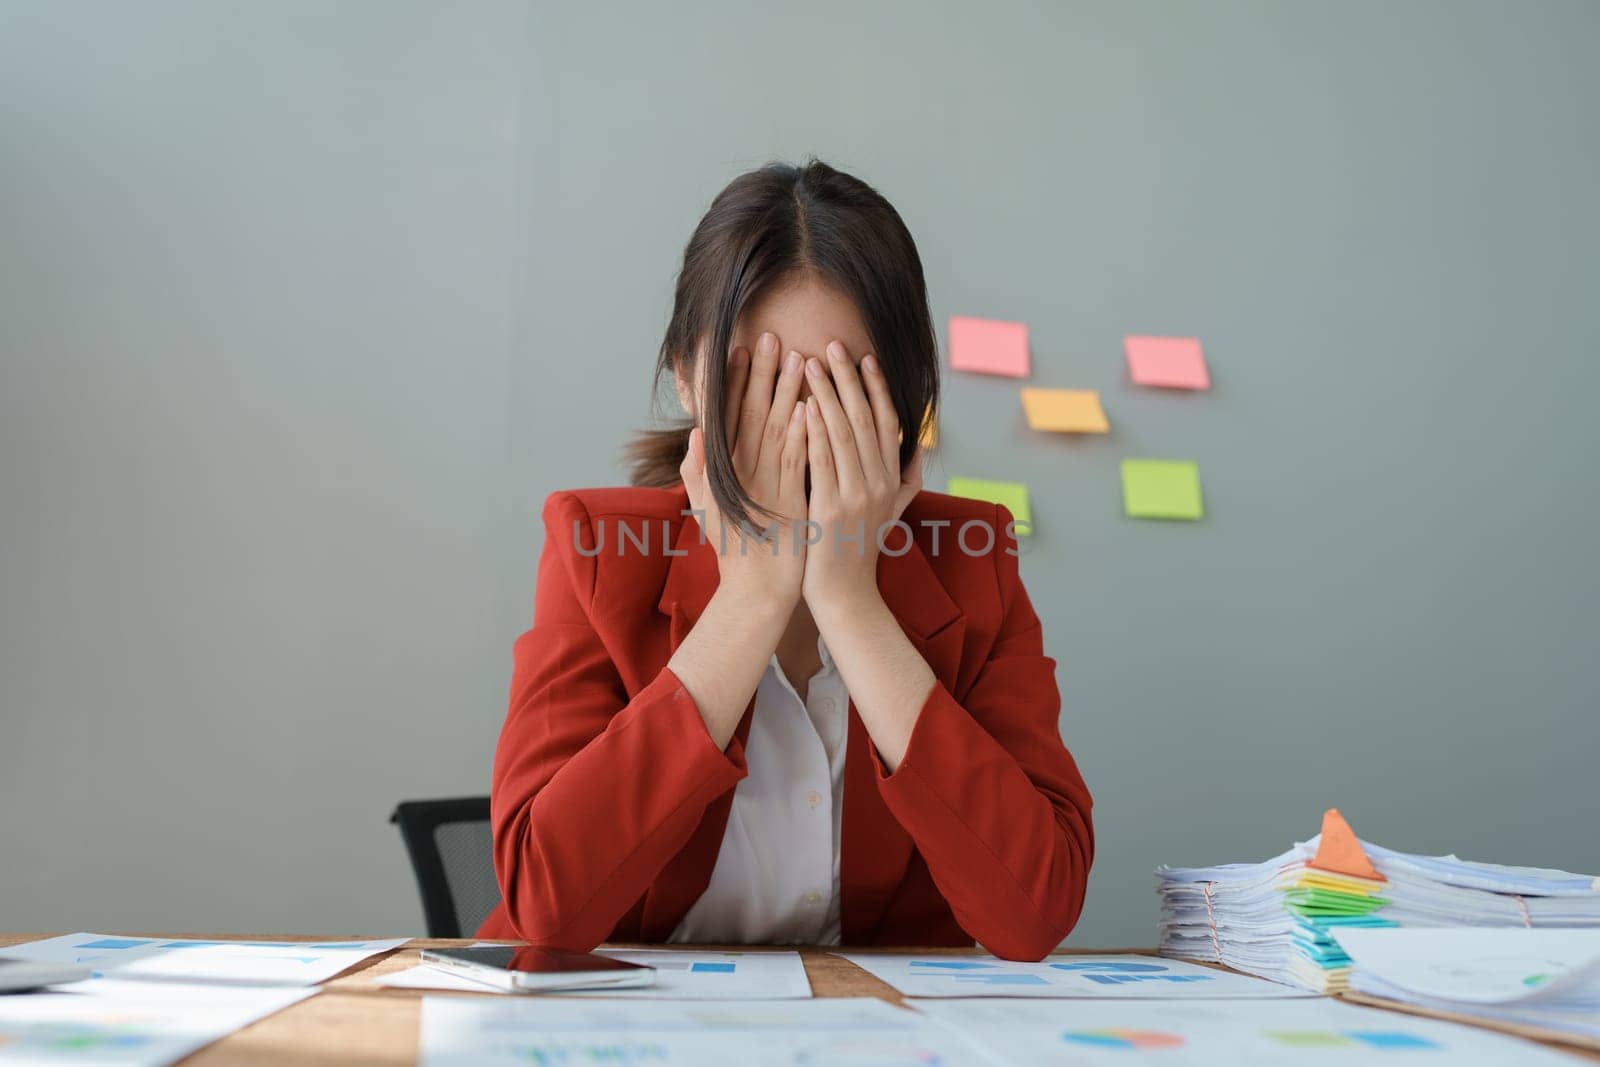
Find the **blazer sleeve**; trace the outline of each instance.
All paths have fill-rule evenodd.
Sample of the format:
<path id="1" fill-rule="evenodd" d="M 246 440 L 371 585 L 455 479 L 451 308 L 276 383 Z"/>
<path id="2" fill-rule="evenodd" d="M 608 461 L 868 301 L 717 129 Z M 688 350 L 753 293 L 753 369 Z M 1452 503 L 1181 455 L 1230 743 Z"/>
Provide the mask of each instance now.
<path id="1" fill-rule="evenodd" d="M 692 696 L 667 667 L 631 697 L 590 619 L 596 559 L 578 552 L 575 535 L 595 545 L 588 511 L 577 496 L 560 492 L 547 499 L 543 514 L 547 536 L 539 564 L 533 627 L 516 641 L 509 710 L 496 749 L 491 790 L 491 820 L 496 874 L 512 926 L 529 943 L 587 952 L 604 940 L 691 835 L 708 804 L 746 775 L 742 743 L 735 737 L 725 751 L 715 747 Z"/>
<path id="2" fill-rule="evenodd" d="M 1094 846 L 1090 794 L 1060 735 L 1060 699 L 1054 673 L 1055 661 L 1044 654 L 1041 625 L 1020 579 L 1013 539 L 1008 531 L 994 554 L 1003 617 L 989 654 L 962 701 L 937 681 L 924 703 L 899 766 L 889 775 L 874 746 L 872 753 L 880 794 L 926 860 L 930 874 L 963 929 L 997 957 L 1036 961 L 1061 944 L 1081 913 Z M 998 528 L 1009 531 L 1010 514 L 998 508 Z"/>

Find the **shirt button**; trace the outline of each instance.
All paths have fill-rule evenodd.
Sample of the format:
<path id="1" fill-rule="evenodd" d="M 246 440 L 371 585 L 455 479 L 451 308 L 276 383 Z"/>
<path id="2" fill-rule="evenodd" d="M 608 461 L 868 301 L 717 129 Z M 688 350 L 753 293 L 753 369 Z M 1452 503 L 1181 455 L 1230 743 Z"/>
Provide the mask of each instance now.
<path id="1" fill-rule="evenodd" d="M 805 898 L 805 902 L 809 904 L 819 904 L 822 898 L 820 893 L 814 890 L 806 893 Z"/>
<path id="2" fill-rule="evenodd" d="M 822 797 L 820 793 L 815 790 L 811 790 L 806 795 L 806 800 L 808 804 L 812 809 L 816 809 L 820 804 Z"/>
<path id="3" fill-rule="evenodd" d="M 823 698 L 818 705 L 818 710 L 825 714 L 831 714 L 835 709 L 835 701 L 831 698 Z"/>

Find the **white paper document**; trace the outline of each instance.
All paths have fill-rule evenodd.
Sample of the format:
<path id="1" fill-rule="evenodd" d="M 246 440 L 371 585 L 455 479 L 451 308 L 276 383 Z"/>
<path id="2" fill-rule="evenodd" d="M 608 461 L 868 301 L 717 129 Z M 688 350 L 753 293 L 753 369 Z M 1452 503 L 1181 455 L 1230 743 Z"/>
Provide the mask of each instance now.
<path id="1" fill-rule="evenodd" d="M 93 967 L 98 974 L 128 979 L 269 985 L 315 985 L 368 958 L 407 943 L 405 938 L 351 942 L 226 942 L 128 937 L 90 933 L 79 933 L 0 948 L 0 956 L 46 962 L 79 964 Z"/>
<path id="2" fill-rule="evenodd" d="M 1435 1010 L 1467 1014 L 1498 1021 L 1537 1026 L 1595 1039 L 1600 1037 L 1600 929 L 1489 929 L 1465 928 L 1344 930 L 1335 935 L 1352 961 L 1351 988 L 1362 993 L 1410 1003 Z"/>
<path id="3" fill-rule="evenodd" d="M 0 996 L 0 1065 L 86 1063 L 149 1067 L 168 1064 L 317 992 L 311 988 L 215 986 L 99 979 L 72 984 L 70 992 L 49 992 Z"/>
<path id="4" fill-rule="evenodd" d="M 656 979 L 651 986 L 588 991 L 556 991 L 537 995 L 564 998 L 588 997 L 689 1000 L 810 998 L 812 993 L 800 955 L 792 951 L 711 952 L 673 949 L 600 949 L 597 954 L 655 967 Z M 472 981 L 461 973 L 425 964 L 375 979 L 375 983 L 387 987 L 509 993 L 509 991 Z"/>
<path id="5" fill-rule="evenodd" d="M 991 1064 L 1088 1067 L 1148 1063 L 1179 1067 L 1315 1065 L 1358 1067 L 1390 1063 L 1451 1065 L 1455 1067 L 1572 1067 L 1573 1058 L 1522 1040 L 1476 1028 L 1341 1003 L 1325 997 L 1271 1000 L 1147 1001 L 936 1000 L 918 1002 L 917 1009 L 967 1037 L 989 1055 Z"/>
<path id="6" fill-rule="evenodd" d="M 549 998 L 427 997 L 423 999 L 419 1063 L 424 1067 L 525 1067 L 529 1064 L 628 1064 L 760 1067 L 782 1065 L 917 1067 L 981 1067 L 988 1062 L 959 1034 L 918 1014 L 870 997 L 779 1001 L 725 1001 L 713 1004 L 571 1002 Z"/>
<path id="7" fill-rule="evenodd" d="M 1422 996 L 1467 1002 L 1506 1003 L 1558 997 L 1587 985 L 1600 986 L 1600 929 L 1501 929 L 1464 927 L 1427 929 L 1347 929 L 1333 933 L 1357 970 L 1397 988 Z"/>
<path id="8" fill-rule="evenodd" d="M 1036 963 L 1004 961 L 992 956 L 853 953 L 840 954 L 909 997 L 1008 997 L 1031 998 L 1158 999 L 1257 998 L 1305 997 L 1308 991 L 1181 961 L 1138 955 L 1057 955 Z"/>

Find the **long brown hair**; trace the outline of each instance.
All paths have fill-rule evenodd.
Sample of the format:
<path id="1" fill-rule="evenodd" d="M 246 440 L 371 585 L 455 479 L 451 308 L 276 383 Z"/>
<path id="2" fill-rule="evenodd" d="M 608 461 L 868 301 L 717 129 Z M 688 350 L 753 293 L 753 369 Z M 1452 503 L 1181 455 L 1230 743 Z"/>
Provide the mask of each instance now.
<path id="1" fill-rule="evenodd" d="M 656 361 L 655 384 L 680 370 L 694 380 L 697 360 L 707 353 L 727 354 L 741 312 L 776 285 L 799 274 L 814 273 L 854 300 L 885 375 L 902 429 L 900 456 L 902 470 L 916 448 L 925 413 L 937 408 L 939 363 L 922 266 L 912 236 L 891 204 L 868 184 L 815 159 L 802 166 L 774 162 L 733 179 L 716 197 L 688 241 L 676 285 L 673 311 Z M 701 411 L 710 487 L 726 519 L 748 523 L 762 510 L 741 487 L 731 461 L 722 400 L 726 383 L 726 358 L 711 358 L 706 369 L 707 395 Z M 634 485 L 666 487 L 677 484 L 692 422 L 639 433 L 626 449 Z"/>

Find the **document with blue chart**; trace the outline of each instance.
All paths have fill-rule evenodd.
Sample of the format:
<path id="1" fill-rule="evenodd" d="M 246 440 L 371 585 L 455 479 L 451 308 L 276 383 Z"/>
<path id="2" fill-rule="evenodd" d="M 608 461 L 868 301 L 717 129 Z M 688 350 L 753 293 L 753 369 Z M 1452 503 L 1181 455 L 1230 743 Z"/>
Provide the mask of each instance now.
<path id="1" fill-rule="evenodd" d="M 82 932 L 10 946 L 0 951 L 0 956 L 42 962 L 78 964 L 94 968 L 98 975 L 112 975 L 120 979 L 207 982 L 294 986 L 319 984 L 365 960 L 405 945 L 406 937 L 361 941 L 216 941 L 125 936 Z"/>
<path id="2" fill-rule="evenodd" d="M 769 1001 L 732 1000 L 698 1003 L 591 1001 L 582 1004 L 556 997 L 512 998 L 427 996 L 422 1002 L 419 1064 L 423 1067 L 562 1067 L 638 1065 L 704 1067 L 989 1067 L 990 1060 L 955 1029 L 872 997 Z"/>
<path id="3" fill-rule="evenodd" d="M 1039 1067 L 1092 1067 L 1155 1062 L 1170 1067 L 1381 1067 L 1386 1064 L 1433 1065 L 1456 1067 L 1553 1067 L 1580 1062 L 1563 1053 L 1477 1028 L 1347 1004 L 1325 996 L 1289 999 L 1248 999 L 1172 1002 L 1150 1000 L 1097 1002 L 952 999 L 919 1001 L 918 1011 L 949 1027 L 986 1053 L 992 1063 Z"/>
<path id="4" fill-rule="evenodd" d="M 850 952 L 840 954 L 909 997 L 1021 997 L 1046 998 L 1159 999 L 1272 998 L 1310 996 L 1304 991 L 1264 980 L 1186 962 L 1139 955 L 1084 956 L 1059 954 L 1038 962 L 1013 962 L 987 956 Z"/>

